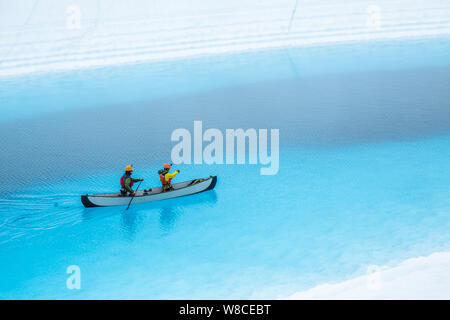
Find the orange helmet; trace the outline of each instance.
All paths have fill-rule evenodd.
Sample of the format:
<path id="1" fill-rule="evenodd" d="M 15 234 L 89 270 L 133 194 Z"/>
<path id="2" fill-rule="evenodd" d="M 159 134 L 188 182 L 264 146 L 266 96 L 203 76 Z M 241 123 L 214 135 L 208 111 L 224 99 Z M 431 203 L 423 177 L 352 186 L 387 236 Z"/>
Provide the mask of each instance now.
<path id="1" fill-rule="evenodd" d="M 167 163 L 165 163 L 163 167 L 165 168 L 163 169 L 170 169 L 171 167 L 171 165 Z"/>
<path id="2" fill-rule="evenodd" d="M 133 171 L 133 169 L 131 165 L 127 165 L 129 166 L 126 166 L 125 171 L 128 172 Z"/>

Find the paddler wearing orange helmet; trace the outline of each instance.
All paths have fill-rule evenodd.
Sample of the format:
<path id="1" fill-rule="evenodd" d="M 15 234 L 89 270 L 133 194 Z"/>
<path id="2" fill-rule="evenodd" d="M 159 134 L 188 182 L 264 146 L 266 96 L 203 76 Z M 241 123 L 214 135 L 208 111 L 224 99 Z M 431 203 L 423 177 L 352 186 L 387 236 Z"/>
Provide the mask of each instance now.
<path id="1" fill-rule="evenodd" d="M 128 195 L 130 196 L 134 196 L 135 192 L 132 188 L 134 182 L 144 181 L 144 179 L 136 179 L 131 177 L 131 176 L 133 172 L 133 168 L 131 165 L 127 165 L 125 169 L 125 173 L 123 175 L 120 180 L 121 187 L 120 194 L 124 196 Z"/>
<path id="2" fill-rule="evenodd" d="M 163 167 L 163 170 L 159 170 L 159 172 L 160 180 L 162 184 L 163 192 L 166 191 L 168 191 L 172 189 L 171 183 L 171 179 L 175 177 L 180 171 L 180 170 L 175 171 L 174 173 L 170 173 L 169 171 L 171 168 L 171 164 L 165 163 Z"/>

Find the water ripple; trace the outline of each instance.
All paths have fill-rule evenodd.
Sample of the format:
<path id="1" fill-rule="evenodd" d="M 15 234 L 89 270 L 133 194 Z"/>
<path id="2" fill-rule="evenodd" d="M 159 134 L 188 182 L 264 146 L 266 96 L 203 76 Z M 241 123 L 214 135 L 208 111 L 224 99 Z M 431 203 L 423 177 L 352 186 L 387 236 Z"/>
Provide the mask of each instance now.
<path id="1" fill-rule="evenodd" d="M 82 219 L 81 213 L 83 209 L 80 205 L 78 195 L 70 194 L 54 194 L 50 195 L 38 194 L 30 194 L 28 195 L 19 195 L 6 199 L 0 199 L 0 244 L 17 238 L 26 234 L 33 234 L 33 231 L 41 231 L 53 229 L 65 225 L 71 225 L 79 223 Z"/>

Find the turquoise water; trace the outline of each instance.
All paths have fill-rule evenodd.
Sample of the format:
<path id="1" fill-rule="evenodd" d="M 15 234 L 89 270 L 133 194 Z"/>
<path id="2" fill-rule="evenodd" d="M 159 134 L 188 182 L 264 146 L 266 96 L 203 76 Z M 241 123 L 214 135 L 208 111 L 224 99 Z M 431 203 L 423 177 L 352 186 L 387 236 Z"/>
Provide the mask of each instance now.
<path id="1" fill-rule="evenodd" d="M 0 134 L 2 146 L 0 175 L 5 182 L 0 188 L 0 298 L 276 298 L 326 282 L 336 282 L 365 271 L 368 265 L 390 263 L 450 248 L 450 204 L 450 79 L 449 40 L 433 40 L 294 49 L 197 59 L 188 61 L 81 71 L 75 73 L 3 79 L 0 94 L 5 110 L 1 119 Z M 80 194 L 115 191 L 124 165 L 133 162 L 137 176 L 145 178 L 150 187 L 158 182 L 156 171 L 170 156 L 170 133 L 178 127 L 192 129 L 194 120 L 202 120 L 205 128 L 280 128 L 280 170 L 276 176 L 259 176 L 259 165 L 180 165 L 181 181 L 216 174 L 219 180 L 214 191 L 162 202 L 137 205 L 126 211 L 122 207 L 85 209 L 79 199 Z M 81 290 L 67 290 L 66 267 L 77 264 L 81 270 Z"/>

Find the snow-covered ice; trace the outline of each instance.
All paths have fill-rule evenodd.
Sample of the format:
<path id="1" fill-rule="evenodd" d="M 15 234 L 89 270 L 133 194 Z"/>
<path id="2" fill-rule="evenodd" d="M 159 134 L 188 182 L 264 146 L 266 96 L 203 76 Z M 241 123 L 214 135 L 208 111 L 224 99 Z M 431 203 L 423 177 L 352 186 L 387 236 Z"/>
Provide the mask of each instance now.
<path id="1" fill-rule="evenodd" d="M 72 69 L 129 63 L 178 59 L 195 56 L 309 45 L 324 45 L 348 42 L 450 35 L 450 2 L 434 0 L 398 1 L 380 0 L 375 2 L 370 0 L 335 1 L 283 0 L 279 1 L 257 0 L 199 1 L 176 0 L 168 2 L 135 0 L 126 2 L 114 0 L 82 1 L 29 0 L 17 2 L 0 1 L 0 76 L 4 76 L 34 72 Z"/>
<path id="2" fill-rule="evenodd" d="M 396 266 L 368 267 L 368 273 L 339 283 L 325 284 L 321 284 L 309 290 L 298 292 L 286 298 L 289 299 L 450 299 L 450 252 L 437 252 L 428 256 L 408 259 Z"/>

